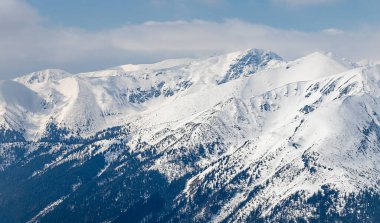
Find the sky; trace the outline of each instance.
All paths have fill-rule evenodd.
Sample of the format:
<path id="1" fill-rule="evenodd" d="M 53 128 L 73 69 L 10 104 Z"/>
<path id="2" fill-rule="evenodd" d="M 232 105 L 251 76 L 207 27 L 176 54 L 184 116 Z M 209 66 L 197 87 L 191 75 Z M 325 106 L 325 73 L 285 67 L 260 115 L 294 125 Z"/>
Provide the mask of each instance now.
<path id="1" fill-rule="evenodd" d="M 218 54 L 251 48 L 259 48 L 271 50 L 289 60 L 317 51 L 332 52 L 338 56 L 353 60 L 367 59 L 380 60 L 380 12 L 380 1 L 374 0 L 64 0 L 0 0 L 0 79 L 9 79 L 33 71 L 51 68 L 58 68 L 74 73 L 101 69 L 128 63 L 151 63 L 170 58 L 189 57 L 206 57 Z"/>

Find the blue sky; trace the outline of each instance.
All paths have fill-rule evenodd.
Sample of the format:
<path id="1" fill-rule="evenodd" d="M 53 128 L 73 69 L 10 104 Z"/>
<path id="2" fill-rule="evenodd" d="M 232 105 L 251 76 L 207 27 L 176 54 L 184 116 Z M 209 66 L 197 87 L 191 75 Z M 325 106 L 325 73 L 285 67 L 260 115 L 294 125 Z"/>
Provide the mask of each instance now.
<path id="1" fill-rule="evenodd" d="M 380 38 L 380 1 L 369 0 L 159 0 L 6 0 L 0 0 L 0 79 L 10 78 L 34 71 L 49 68 L 59 68 L 74 73 L 95 70 L 130 63 L 150 63 L 170 58 L 189 57 L 202 57 L 251 48 L 261 48 L 271 50 L 290 60 L 317 51 L 331 51 L 337 55 L 353 60 L 367 59 L 380 60 L 380 46 L 378 42 Z"/>
<path id="2" fill-rule="evenodd" d="M 91 30 L 98 30 L 116 28 L 131 23 L 142 23 L 148 21 L 167 21 L 200 19 L 210 21 L 220 22 L 227 18 L 238 18 L 245 21 L 286 29 L 293 29 L 305 31 L 317 31 L 329 28 L 336 28 L 348 30 L 355 29 L 365 26 L 378 26 L 380 22 L 380 0 L 292 0 L 288 1 L 284 0 L 202 0 L 97 0 L 28 0 L 28 2 L 38 10 L 40 14 L 48 18 L 52 25 L 80 27 Z"/>

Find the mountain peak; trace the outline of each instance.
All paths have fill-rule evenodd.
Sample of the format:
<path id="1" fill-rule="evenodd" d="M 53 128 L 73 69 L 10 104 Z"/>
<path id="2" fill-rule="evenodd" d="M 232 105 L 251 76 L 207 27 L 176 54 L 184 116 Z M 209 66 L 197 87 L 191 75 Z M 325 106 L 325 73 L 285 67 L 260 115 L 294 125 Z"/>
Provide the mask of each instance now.
<path id="1" fill-rule="evenodd" d="M 308 60 L 312 60 L 315 62 L 319 61 L 324 62 L 329 62 L 338 63 L 340 64 L 348 69 L 352 69 L 358 66 L 358 65 L 351 61 L 345 58 L 338 57 L 338 56 L 331 52 L 316 51 L 303 57 L 303 58 Z"/>
<path id="2" fill-rule="evenodd" d="M 222 79 L 217 81 L 218 84 L 222 84 L 227 82 L 238 78 L 243 75 L 251 75 L 265 68 L 269 65 L 283 61 L 283 59 L 279 56 L 273 52 L 266 50 L 258 49 L 252 48 L 254 49 L 250 49 L 243 51 L 239 51 L 234 54 L 238 54 L 237 55 L 230 65 L 230 66 L 226 73 Z"/>
<path id="3" fill-rule="evenodd" d="M 25 84 L 31 84 L 42 83 L 50 81 L 56 81 L 66 77 L 71 76 L 71 74 L 63 70 L 59 69 L 44 69 L 46 70 L 42 70 L 30 73 L 15 79 Z"/>
<path id="4" fill-rule="evenodd" d="M 240 52 L 243 52 L 240 54 L 244 55 L 255 56 L 265 57 L 273 59 L 282 61 L 283 59 L 283 58 L 274 52 L 269 50 L 262 49 L 256 48 L 250 48 Z"/>

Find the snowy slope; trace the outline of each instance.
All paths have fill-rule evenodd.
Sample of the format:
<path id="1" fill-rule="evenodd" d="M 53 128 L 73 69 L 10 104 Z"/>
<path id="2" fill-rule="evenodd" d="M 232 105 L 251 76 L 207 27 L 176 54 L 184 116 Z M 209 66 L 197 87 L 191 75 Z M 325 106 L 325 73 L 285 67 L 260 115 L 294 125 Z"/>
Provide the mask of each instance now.
<path id="1" fill-rule="evenodd" d="M 63 128 L 69 128 L 74 132 L 84 136 L 121 123 L 125 123 L 139 116 L 143 111 L 149 112 L 169 103 L 180 95 L 196 95 L 202 89 L 217 88 L 217 84 L 226 83 L 243 75 L 249 75 L 282 63 L 280 57 L 269 51 L 257 50 L 248 50 L 210 58 L 203 60 L 185 59 L 171 60 L 149 65 L 126 65 L 101 71 L 72 75 L 62 70 L 45 70 L 26 75 L 15 80 L 38 94 L 46 102 L 39 109 L 45 109 L 44 114 L 49 113 L 43 121 L 39 118 L 31 121 L 39 124 L 43 123 L 47 125 L 52 122 Z M 34 136 L 43 135 L 43 128 L 38 131 L 26 128 L 26 136 Z M 220 98 L 212 99 L 216 104 Z M 37 117 L 39 117 L 39 111 L 35 111 Z"/>
<path id="2" fill-rule="evenodd" d="M 55 208 L 73 207 L 84 208 L 73 198 L 99 193 L 101 189 L 85 193 L 79 188 L 87 188 L 85 180 L 78 181 L 80 172 L 69 172 L 73 169 L 93 165 L 91 169 L 96 172 L 92 179 L 98 180 L 97 187 L 110 184 L 109 190 L 117 190 L 117 195 L 101 194 L 102 199 L 111 199 L 122 213 L 128 213 L 129 203 L 123 204 L 132 193 L 123 194 L 117 182 L 123 179 L 136 179 L 142 186 L 152 178 L 146 178 L 141 182 L 136 177 L 156 173 L 163 177 L 158 181 L 179 189 L 169 191 L 168 206 L 173 208 L 162 213 L 162 219 L 195 219 L 200 222 L 248 222 L 259 219 L 270 222 L 322 218 L 317 212 L 320 204 L 311 200 L 323 189 L 322 197 L 340 193 L 330 201 L 329 212 L 332 216 L 350 216 L 349 202 L 343 195 L 368 190 L 380 195 L 379 181 L 380 177 L 380 65 L 352 63 L 328 53 L 314 53 L 292 61 L 284 61 L 281 57 L 270 51 L 252 49 L 204 59 L 183 59 L 169 60 L 154 64 L 126 65 L 88 73 L 72 74 L 59 70 L 47 70 L 29 74 L 14 80 L 0 83 L 0 122 L 5 144 L 0 145 L 0 169 L 5 171 L 13 166 L 42 162 L 29 170 L 28 180 L 34 181 L 54 173 L 57 169 L 69 166 L 68 175 L 74 179 L 69 190 L 41 203 L 47 204 L 33 211 L 27 220 L 36 220 L 52 216 Z M 91 219 L 95 221 L 115 220 L 120 215 L 104 212 L 104 218 Z M 19 147 L 22 143 L 22 157 L 15 154 L 13 147 Z M 144 196 L 154 189 L 148 184 Z M 45 157 L 41 162 L 37 157 Z M 147 220 L 153 216 L 146 214 Z M 12 140 L 5 139 L 9 134 Z"/>

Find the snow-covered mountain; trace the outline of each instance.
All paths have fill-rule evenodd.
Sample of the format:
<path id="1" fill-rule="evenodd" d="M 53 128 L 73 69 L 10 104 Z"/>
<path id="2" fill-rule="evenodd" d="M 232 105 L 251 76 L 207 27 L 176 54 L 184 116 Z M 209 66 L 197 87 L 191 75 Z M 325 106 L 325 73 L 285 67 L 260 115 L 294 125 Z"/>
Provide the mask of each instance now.
<path id="1" fill-rule="evenodd" d="M 154 64 L 126 65 L 89 73 L 70 74 L 61 70 L 48 70 L 36 72 L 8 81 L 0 81 L 0 218 L 7 222 L 253 222 L 380 222 L 380 208 L 380 65 L 365 63 L 353 63 L 336 57 L 330 53 L 314 53 L 293 61 L 285 61 L 273 52 L 254 49 L 203 59 L 183 59 L 169 60 Z"/>

